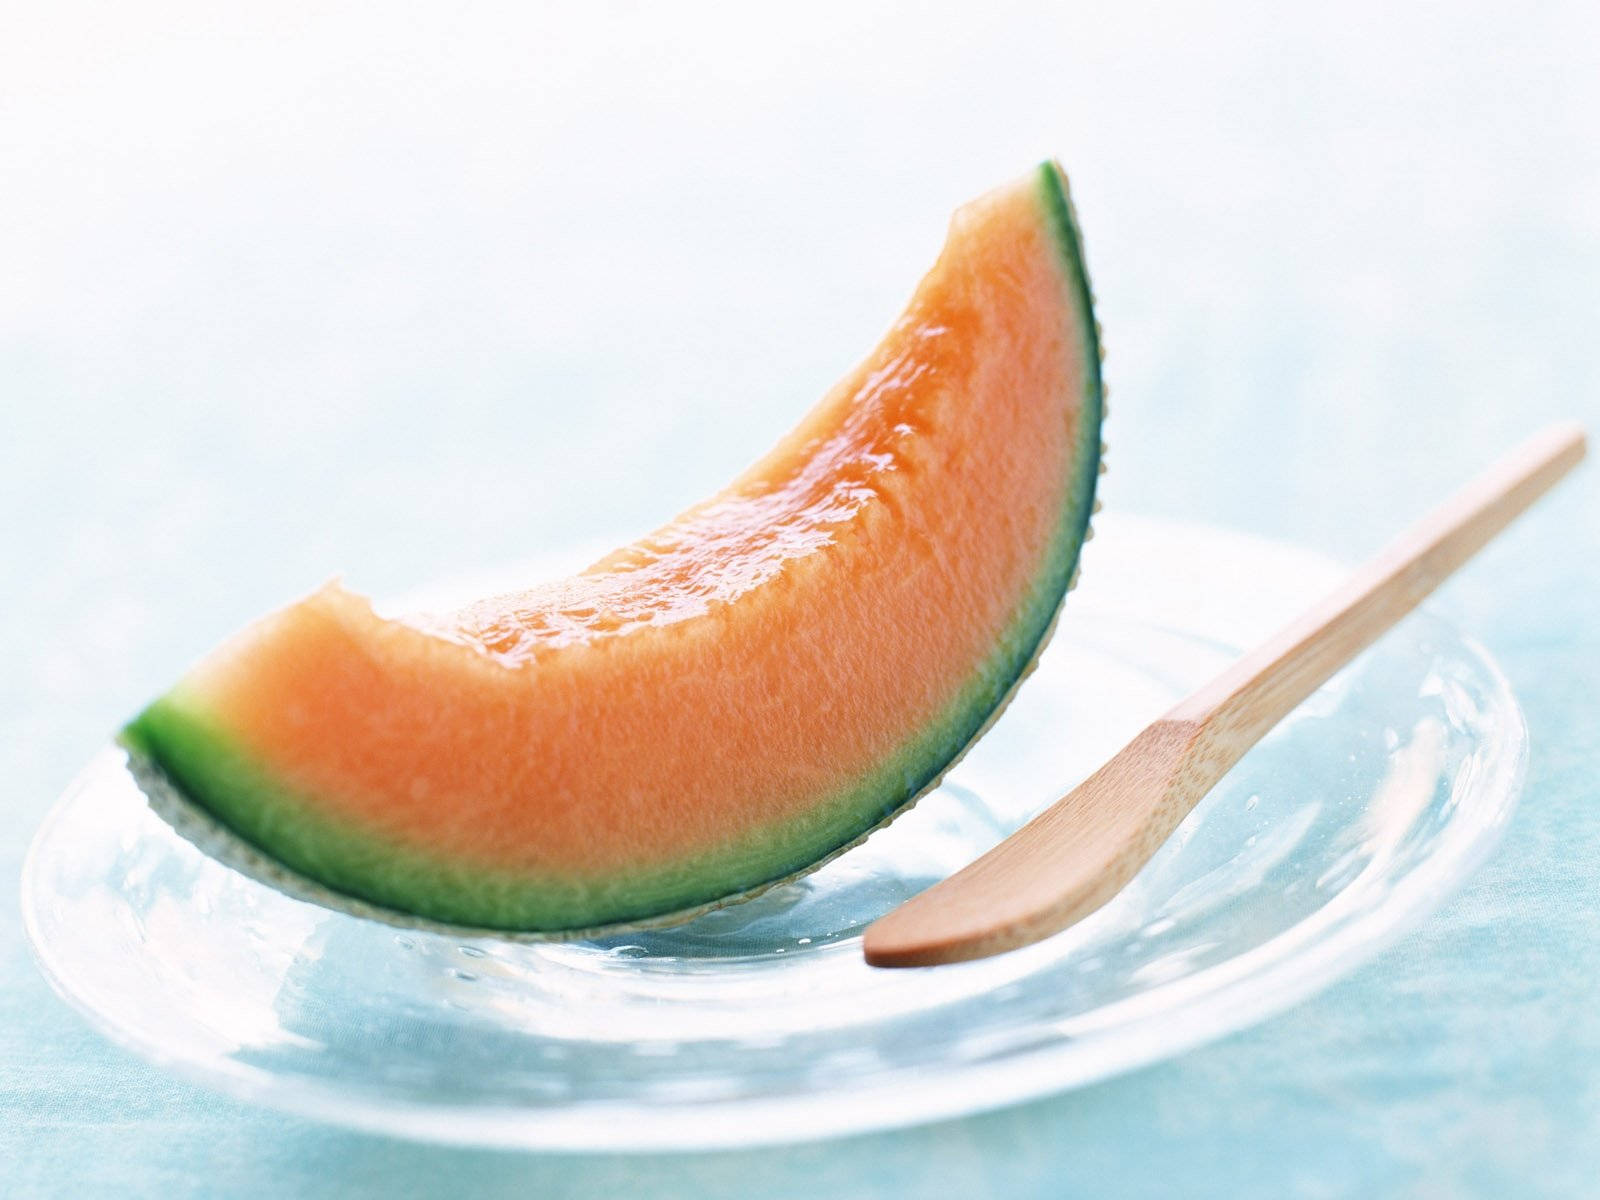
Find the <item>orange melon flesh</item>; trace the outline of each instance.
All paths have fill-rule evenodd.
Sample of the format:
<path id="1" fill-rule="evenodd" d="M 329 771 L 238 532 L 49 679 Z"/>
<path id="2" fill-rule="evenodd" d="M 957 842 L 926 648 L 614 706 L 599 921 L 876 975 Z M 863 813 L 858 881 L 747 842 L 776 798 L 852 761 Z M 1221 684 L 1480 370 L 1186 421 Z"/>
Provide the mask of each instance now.
<path id="1" fill-rule="evenodd" d="M 207 658 L 123 730 L 123 743 L 172 782 L 191 806 L 275 862 L 337 894 L 433 921 L 489 929 L 554 932 L 598 928 L 693 911 L 805 870 L 884 822 L 931 785 L 984 727 L 1039 652 L 1073 574 L 1089 520 L 1099 465 L 1102 398 L 1096 330 L 1075 222 L 1060 169 L 1050 164 L 958 211 L 943 253 L 883 342 L 768 455 L 718 495 L 571 579 L 480 601 L 454 614 L 381 619 L 364 598 L 333 584 L 257 623 Z"/>

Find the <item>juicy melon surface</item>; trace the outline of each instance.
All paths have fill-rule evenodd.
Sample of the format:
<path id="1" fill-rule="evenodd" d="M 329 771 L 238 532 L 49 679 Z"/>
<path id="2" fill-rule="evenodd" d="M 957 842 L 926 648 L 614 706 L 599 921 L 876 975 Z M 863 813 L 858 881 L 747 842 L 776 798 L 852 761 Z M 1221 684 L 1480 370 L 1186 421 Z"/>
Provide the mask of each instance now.
<path id="1" fill-rule="evenodd" d="M 931 785 L 984 727 L 1041 649 L 1076 566 L 1098 478 L 1102 400 L 1097 337 L 1077 230 L 1060 169 L 1049 165 L 958 210 L 942 255 L 882 342 L 774 450 L 721 493 L 571 579 L 483 600 L 453 614 L 380 619 L 365 599 L 333 584 L 255 624 L 206 659 L 123 730 L 124 744 L 162 771 L 192 804 L 277 862 L 339 894 L 436 921 L 490 929 L 559 932 L 634 922 L 709 905 L 802 871 L 884 822 Z"/>

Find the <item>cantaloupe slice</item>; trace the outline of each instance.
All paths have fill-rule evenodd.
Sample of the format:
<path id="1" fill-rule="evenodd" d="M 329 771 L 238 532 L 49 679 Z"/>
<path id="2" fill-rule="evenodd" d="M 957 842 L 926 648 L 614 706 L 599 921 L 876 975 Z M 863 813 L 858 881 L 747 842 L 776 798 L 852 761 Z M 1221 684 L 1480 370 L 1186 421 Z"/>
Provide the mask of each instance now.
<path id="1" fill-rule="evenodd" d="M 1097 331 L 1075 218 L 1060 169 L 1051 163 L 957 211 L 942 255 L 878 348 L 767 456 L 718 495 L 573 578 L 481 601 L 446 617 L 380 618 L 363 597 L 332 584 L 252 626 L 204 660 L 121 734 L 160 811 L 203 845 L 233 845 L 260 875 L 327 903 L 472 928 L 566 934 L 690 914 L 808 870 L 884 823 L 936 782 L 1001 708 L 1048 638 L 1087 533 L 1101 456 L 1102 389 Z"/>

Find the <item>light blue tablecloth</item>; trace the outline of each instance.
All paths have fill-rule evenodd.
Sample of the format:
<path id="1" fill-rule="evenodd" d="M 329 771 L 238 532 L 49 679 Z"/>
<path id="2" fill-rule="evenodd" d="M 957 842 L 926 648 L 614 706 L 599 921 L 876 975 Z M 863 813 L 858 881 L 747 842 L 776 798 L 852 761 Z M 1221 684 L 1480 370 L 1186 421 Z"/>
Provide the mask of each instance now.
<path id="1" fill-rule="evenodd" d="M 261 1111 L 176 1082 L 100 1041 L 47 989 L 22 945 L 12 881 L 45 808 L 118 721 L 241 621 L 338 570 L 375 592 L 522 556 L 549 537 L 651 523 L 733 473 L 873 340 L 925 265 L 955 202 L 1053 152 L 1072 170 L 1111 349 L 1111 505 L 1227 523 L 1354 557 L 1543 419 L 1576 414 L 1599 428 L 1600 23 L 1592 4 L 1228 8 L 965 5 L 900 12 L 861 4 L 718 13 L 679 6 L 590 6 L 580 13 L 267 7 L 248 19 L 205 5 L 12 12 L 0 41 L 0 777 L 0 1194 L 19 1197 L 582 1196 L 1594 1195 L 1600 1160 L 1600 472 L 1578 478 L 1452 584 L 1439 603 L 1497 655 L 1524 701 L 1533 737 L 1527 794 L 1501 852 L 1442 912 L 1373 963 L 1285 1017 L 1174 1061 L 1059 1098 L 931 1128 L 800 1147 L 692 1157 L 567 1157 L 457 1152 L 388 1141 Z"/>

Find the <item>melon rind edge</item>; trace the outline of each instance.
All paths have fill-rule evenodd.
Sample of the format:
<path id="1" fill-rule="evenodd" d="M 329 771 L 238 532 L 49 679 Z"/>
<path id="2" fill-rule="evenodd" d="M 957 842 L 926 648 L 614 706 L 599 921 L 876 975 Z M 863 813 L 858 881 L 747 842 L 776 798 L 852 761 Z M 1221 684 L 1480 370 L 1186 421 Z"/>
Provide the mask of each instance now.
<path id="1" fill-rule="evenodd" d="M 460 940 L 493 940 L 518 944 L 546 944 L 588 940 L 680 926 L 712 912 L 747 901 L 812 874 L 857 847 L 913 809 L 927 795 L 937 789 L 1008 708 L 1024 680 L 1032 674 L 1057 625 L 1064 602 L 1064 595 L 1033 655 L 983 725 L 935 778 L 881 821 L 811 864 L 756 886 L 692 908 L 594 927 L 544 931 L 521 931 L 447 923 L 389 908 L 334 890 L 276 861 L 191 800 L 156 761 L 136 748 L 123 744 L 127 770 L 152 809 L 175 833 L 205 855 L 252 880 L 293 899 L 353 917 L 372 920 L 399 929 L 422 932 Z"/>

